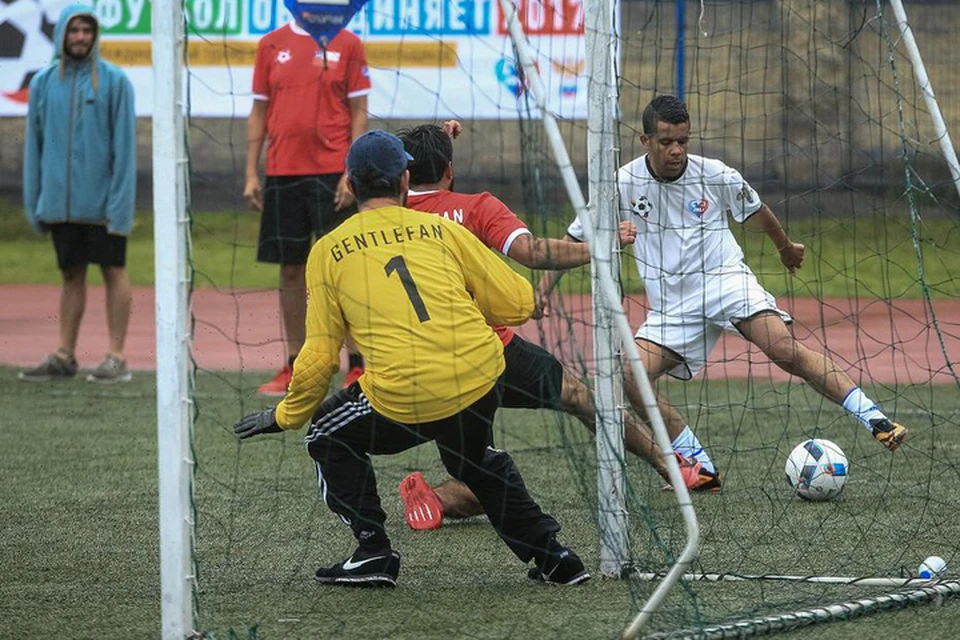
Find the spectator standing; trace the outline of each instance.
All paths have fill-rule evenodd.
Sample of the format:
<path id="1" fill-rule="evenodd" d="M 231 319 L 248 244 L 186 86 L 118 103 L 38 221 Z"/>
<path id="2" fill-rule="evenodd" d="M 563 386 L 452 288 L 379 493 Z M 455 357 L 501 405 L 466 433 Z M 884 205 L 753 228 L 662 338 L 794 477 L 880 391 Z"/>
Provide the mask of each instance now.
<path id="1" fill-rule="evenodd" d="M 262 211 L 257 261 L 280 265 L 279 299 L 288 360 L 273 379 L 258 387 L 261 394 L 283 396 L 292 377 L 292 365 L 305 340 L 306 297 L 305 266 L 312 243 L 357 209 L 344 183 L 345 158 L 351 143 L 367 129 L 367 96 L 371 88 L 365 52 L 359 37 L 343 29 L 324 48 L 293 21 L 266 35 L 258 44 L 253 80 L 254 103 L 248 121 L 248 144 L 244 196 L 255 209 Z M 363 373 L 363 360 L 348 336 L 347 343 L 350 361 L 346 387 Z M 261 185 L 258 169 L 259 160 L 265 141 L 267 146 L 266 181 Z"/>
<path id="2" fill-rule="evenodd" d="M 121 69 L 99 57 L 99 24 L 92 6 L 76 4 L 63 8 L 54 33 L 55 53 L 52 63 L 35 75 L 30 84 L 24 156 L 24 205 L 27 218 L 38 234 L 51 233 L 62 281 L 59 310 L 60 347 L 38 366 L 20 373 L 21 381 L 45 381 L 75 377 L 78 367 L 75 350 L 86 303 L 86 276 L 88 263 L 100 264 L 106 289 L 106 308 L 110 347 L 103 362 L 86 379 L 104 384 L 131 380 L 123 353 L 131 309 L 131 289 L 126 269 L 126 239 L 133 226 L 136 178 L 136 128 L 133 87 Z"/>

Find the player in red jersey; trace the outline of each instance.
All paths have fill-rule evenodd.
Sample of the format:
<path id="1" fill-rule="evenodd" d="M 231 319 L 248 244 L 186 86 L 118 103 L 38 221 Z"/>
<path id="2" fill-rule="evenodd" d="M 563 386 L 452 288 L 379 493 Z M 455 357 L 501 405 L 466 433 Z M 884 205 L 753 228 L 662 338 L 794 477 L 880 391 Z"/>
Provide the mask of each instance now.
<path id="1" fill-rule="evenodd" d="M 414 159 L 409 166 L 411 184 L 406 203 L 407 208 L 434 213 L 464 226 L 490 248 L 530 268 L 545 269 L 566 269 L 586 264 L 590 261 L 589 246 L 538 237 L 501 201 L 489 193 L 465 194 L 451 191 L 454 179 L 452 138 L 459 134 L 460 124 L 452 120 L 446 126 L 424 125 L 400 131 L 398 135 Z M 595 433 L 595 408 L 591 393 L 583 381 L 569 374 L 552 354 L 518 336 L 509 327 L 493 326 L 503 343 L 506 366 L 503 376 L 504 389 L 500 407 L 532 409 L 547 408 L 570 413 Z M 473 493 L 461 482 L 451 479 L 432 489 L 418 471 L 407 476 L 399 485 L 405 508 L 405 520 L 412 529 L 422 530 L 440 528 L 443 517 L 460 518 L 482 514 L 483 510 Z M 625 422 L 625 445 L 630 452 L 644 458 L 666 479 L 666 468 L 659 449 L 645 427 L 629 414 Z M 621 223 L 619 230 L 620 244 L 629 245 L 635 240 L 636 228 L 632 223 Z M 689 484 L 695 480 L 700 466 L 693 461 L 682 460 L 681 468 Z"/>
<path id="2" fill-rule="evenodd" d="M 323 235 L 356 209 L 344 180 L 345 157 L 352 141 L 367 129 L 367 96 L 371 88 L 365 53 L 360 38 L 346 30 L 341 31 L 322 49 L 307 32 L 292 22 L 265 35 L 258 44 L 253 79 L 254 104 L 248 120 L 248 147 L 244 196 L 254 208 L 262 212 L 257 261 L 280 264 L 280 303 L 288 361 L 272 380 L 260 386 L 260 394 L 284 396 L 292 374 L 292 363 L 303 344 L 306 312 L 305 265 L 314 238 Z M 350 364 L 347 384 L 359 377 L 364 363 L 352 341 L 348 341 Z M 262 187 L 258 173 L 259 160 L 265 140 L 267 144 L 266 184 Z"/>

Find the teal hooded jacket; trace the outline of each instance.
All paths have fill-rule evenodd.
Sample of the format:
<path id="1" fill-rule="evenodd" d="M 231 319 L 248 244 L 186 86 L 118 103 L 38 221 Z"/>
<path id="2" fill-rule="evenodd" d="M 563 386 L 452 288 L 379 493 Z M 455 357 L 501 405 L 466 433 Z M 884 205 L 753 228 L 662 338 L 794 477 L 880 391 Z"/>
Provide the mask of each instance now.
<path id="1" fill-rule="evenodd" d="M 49 224 L 68 222 L 105 225 L 110 234 L 129 235 L 133 225 L 136 178 L 136 127 L 133 86 L 120 68 L 99 58 L 99 23 L 90 54 L 84 60 L 75 60 L 64 54 L 66 27 L 72 18 L 82 14 L 96 20 L 93 7 L 76 4 L 66 6 L 61 13 L 54 34 L 55 54 L 52 62 L 34 76 L 29 85 L 29 100 L 24 150 L 24 201 L 26 217 L 35 229 L 42 234 Z"/>

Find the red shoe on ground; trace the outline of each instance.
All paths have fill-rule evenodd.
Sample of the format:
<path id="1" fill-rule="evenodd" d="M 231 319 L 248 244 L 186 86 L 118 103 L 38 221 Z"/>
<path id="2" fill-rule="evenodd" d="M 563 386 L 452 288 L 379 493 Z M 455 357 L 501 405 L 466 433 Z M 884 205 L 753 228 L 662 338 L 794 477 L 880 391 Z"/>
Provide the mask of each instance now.
<path id="1" fill-rule="evenodd" d="M 701 463 L 694 458 L 687 458 L 678 453 L 674 452 L 677 459 L 684 482 L 689 491 L 696 492 L 718 492 L 721 488 L 721 479 L 719 473 L 712 473 L 703 468 Z M 666 491 L 672 491 L 673 487 L 668 483 L 663 489 Z"/>
<path id="2" fill-rule="evenodd" d="M 416 530 L 431 530 L 438 529 L 442 526 L 443 518 L 443 509 L 440 499 L 419 472 L 414 472 L 402 480 L 399 486 L 400 495 L 404 504 L 404 518 L 410 528 Z"/>
<path id="3" fill-rule="evenodd" d="M 259 386 L 257 392 L 262 395 L 273 396 L 284 396 L 292 378 L 292 368 L 289 366 L 284 366 L 271 380 Z"/>
<path id="4" fill-rule="evenodd" d="M 343 384 L 344 389 L 348 387 L 358 380 L 360 376 L 364 373 L 364 367 L 360 366 L 357 366 L 350 368 L 346 375 L 345 380 Z"/>
<path id="5" fill-rule="evenodd" d="M 719 472 L 710 472 L 705 469 L 701 468 L 697 474 L 696 480 L 691 483 L 690 479 L 685 478 L 688 489 L 693 492 L 710 492 L 714 493 L 720 491 L 722 486 L 722 480 Z"/>
<path id="6" fill-rule="evenodd" d="M 689 489 L 693 490 L 701 483 L 700 474 L 702 470 L 702 464 L 694 458 L 687 458 L 676 452 L 675 453 L 680 469 L 681 475 L 683 477 L 685 486 Z"/>

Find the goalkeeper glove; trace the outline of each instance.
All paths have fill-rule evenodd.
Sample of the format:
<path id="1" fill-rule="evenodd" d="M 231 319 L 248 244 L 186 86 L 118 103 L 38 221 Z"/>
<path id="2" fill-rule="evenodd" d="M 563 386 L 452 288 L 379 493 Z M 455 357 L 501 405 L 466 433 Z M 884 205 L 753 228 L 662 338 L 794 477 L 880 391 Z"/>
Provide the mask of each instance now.
<path id="1" fill-rule="evenodd" d="M 235 434 L 241 439 L 245 439 L 254 436 L 266 433 L 280 433 L 282 430 L 275 420 L 275 407 L 270 407 L 260 412 L 248 415 L 240 420 L 234 427 Z"/>

